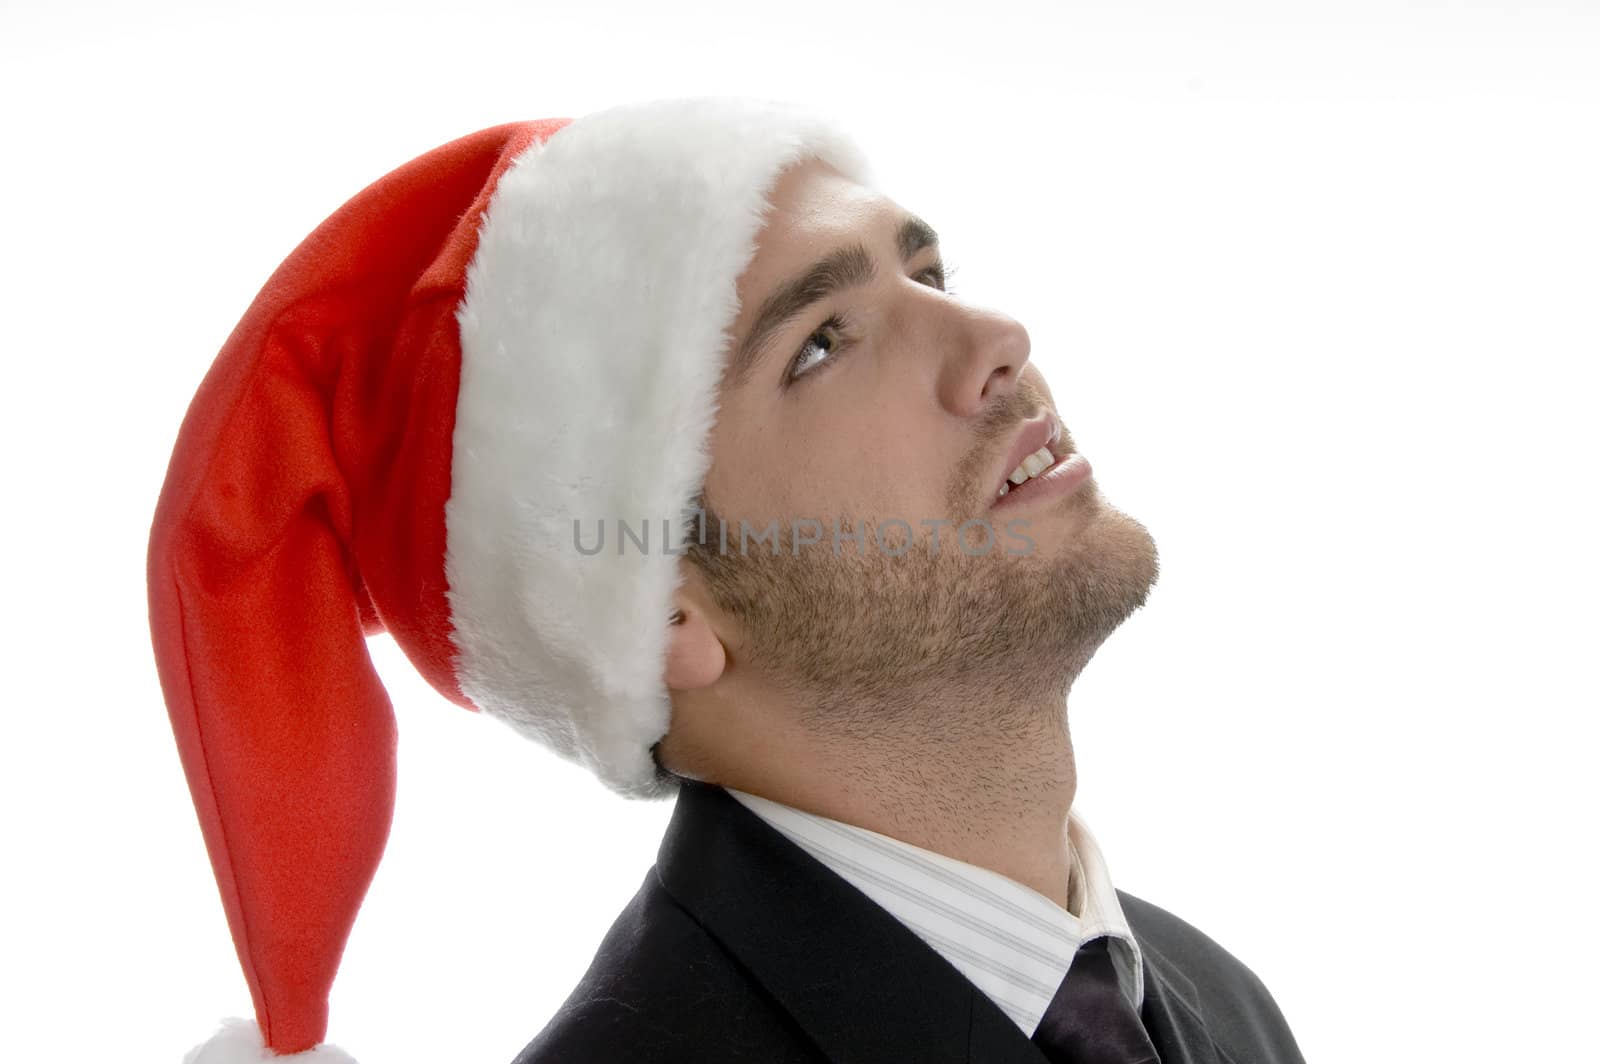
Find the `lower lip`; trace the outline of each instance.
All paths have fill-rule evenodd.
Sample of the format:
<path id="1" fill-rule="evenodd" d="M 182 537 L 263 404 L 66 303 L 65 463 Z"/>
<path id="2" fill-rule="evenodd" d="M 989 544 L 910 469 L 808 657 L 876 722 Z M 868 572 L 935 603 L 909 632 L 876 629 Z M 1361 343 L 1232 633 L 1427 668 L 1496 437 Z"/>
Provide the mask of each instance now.
<path id="1" fill-rule="evenodd" d="M 1035 501 L 1042 501 L 1068 496 L 1092 476 L 1092 466 L 1082 454 L 1074 453 L 1060 460 L 1041 475 L 1030 478 L 1019 485 L 1013 485 L 1008 492 L 993 501 L 991 508 L 996 510 Z"/>

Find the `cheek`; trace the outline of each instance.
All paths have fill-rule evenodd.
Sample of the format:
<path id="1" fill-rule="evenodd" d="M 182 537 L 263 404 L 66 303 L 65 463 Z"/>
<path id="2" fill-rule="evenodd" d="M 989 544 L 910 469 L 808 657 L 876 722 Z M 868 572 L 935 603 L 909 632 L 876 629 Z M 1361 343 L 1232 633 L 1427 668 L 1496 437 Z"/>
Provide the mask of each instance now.
<path id="1" fill-rule="evenodd" d="M 952 460 L 941 451 L 937 426 L 924 424 L 881 408 L 853 424 L 838 426 L 797 448 L 787 476 L 794 492 L 802 492 L 813 508 L 832 506 L 834 511 L 865 518 L 895 516 L 912 522 L 941 515 L 952 473 Z"/>
<path id="2" fill-rule="evenodd" d="M 814 503 L 835 475 L 826 440 L 813 440 L 799 431 L 787 430 L 770 421 L 764 424 L 746 424 L 738 431 L 719 431 L 714 438 L 713 463 L 706 482 L 713 502 L 728 513 L 765 518 L 795 513 Z"/>
<path id="3" fill-rule="evenodd" d="M 714 463 L 708 482 L 712 498 L 745 514 L 801 516 L 826 520 L 839 513 L 864 518 L 894 516 L 913 521 L 941 515 L 958 459 L 949 425 L 932 416 L 920 418 L 878 397 L 856 392 L 829 397 L 828 403 L 760 419 L 727 420 L 714 436 Z"/>

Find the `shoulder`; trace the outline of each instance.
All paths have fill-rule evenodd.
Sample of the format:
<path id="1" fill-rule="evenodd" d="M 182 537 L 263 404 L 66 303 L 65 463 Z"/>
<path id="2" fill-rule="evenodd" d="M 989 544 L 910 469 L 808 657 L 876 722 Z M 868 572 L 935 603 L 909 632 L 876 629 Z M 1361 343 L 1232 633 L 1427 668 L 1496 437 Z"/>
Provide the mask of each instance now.
<path id="1" fill-rule="evenodd" d="M 1208 935 L 1164 908 L 1119 890 L 1117 894 L 1134 935 L 1147 954 L 1152 953 L 1191 982 L 1214 1038 L 1242 1050 L 1270 1046 L 1279 1054 L 1272 1059 L 1301 1060 L 1301 1056 L 1286 1020 L 1265 984 L 1250 967 Z"/>
<path id="2" fill-rule="evenodd" d="M 587 971 L 542 1031 L 518 1055 L 513 1064 L 598 1060 L 623 1060 L 655 1063 L 736 1061 L 808 1062 L 816 1060 L 799 1028 L 746 977 L 742 969 L 701 925 L 666 893 L 652 867 L 638 891 L 604 936 Z"/>
<path id="3" fill-rule="evenodd" d="M 1118 889 L 1117 895 L 1132 930 L 1143 948 L 1152 949 L 1170 962 L 1191 980 L 1219 981 L 1254 995 L 1266 992 L 1266 988 L 1250 968 L 1207 934 L 1165 909 Z"/>

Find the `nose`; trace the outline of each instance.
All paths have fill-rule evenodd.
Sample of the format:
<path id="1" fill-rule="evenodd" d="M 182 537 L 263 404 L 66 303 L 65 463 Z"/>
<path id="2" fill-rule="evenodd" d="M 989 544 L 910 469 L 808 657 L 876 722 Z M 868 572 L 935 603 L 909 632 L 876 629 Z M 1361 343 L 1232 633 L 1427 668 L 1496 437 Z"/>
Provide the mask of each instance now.
<path id="1" fill-rule="evenodd" d="M 1001 312 L 970 306 L 952 340 L 939 384 L 940 399 L 945 407 L 958 416 L 969 417 L 993 405 L 999 394 L 1014 391 L 1030 353 L 1030 341 L 1025 326 Z"/>

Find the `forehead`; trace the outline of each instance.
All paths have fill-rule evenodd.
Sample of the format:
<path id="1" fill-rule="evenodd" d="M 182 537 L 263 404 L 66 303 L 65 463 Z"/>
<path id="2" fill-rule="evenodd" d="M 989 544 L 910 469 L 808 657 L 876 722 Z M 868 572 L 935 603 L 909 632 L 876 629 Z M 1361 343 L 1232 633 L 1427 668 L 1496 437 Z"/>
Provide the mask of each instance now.
<path id="1" fill-rule="evenodd" d="M 738 280 L 742 315 L 750 310 L 750 303 L 781 277 L 849 239 L 869 240 L 879 230 L 888 231 L 888 222 L 904 213 L 889 199 L 854 182 L 820 160 L 809 159 L 782 172 L 767 196 L 772 206 L 758 235 L 756 252 Z"/>

